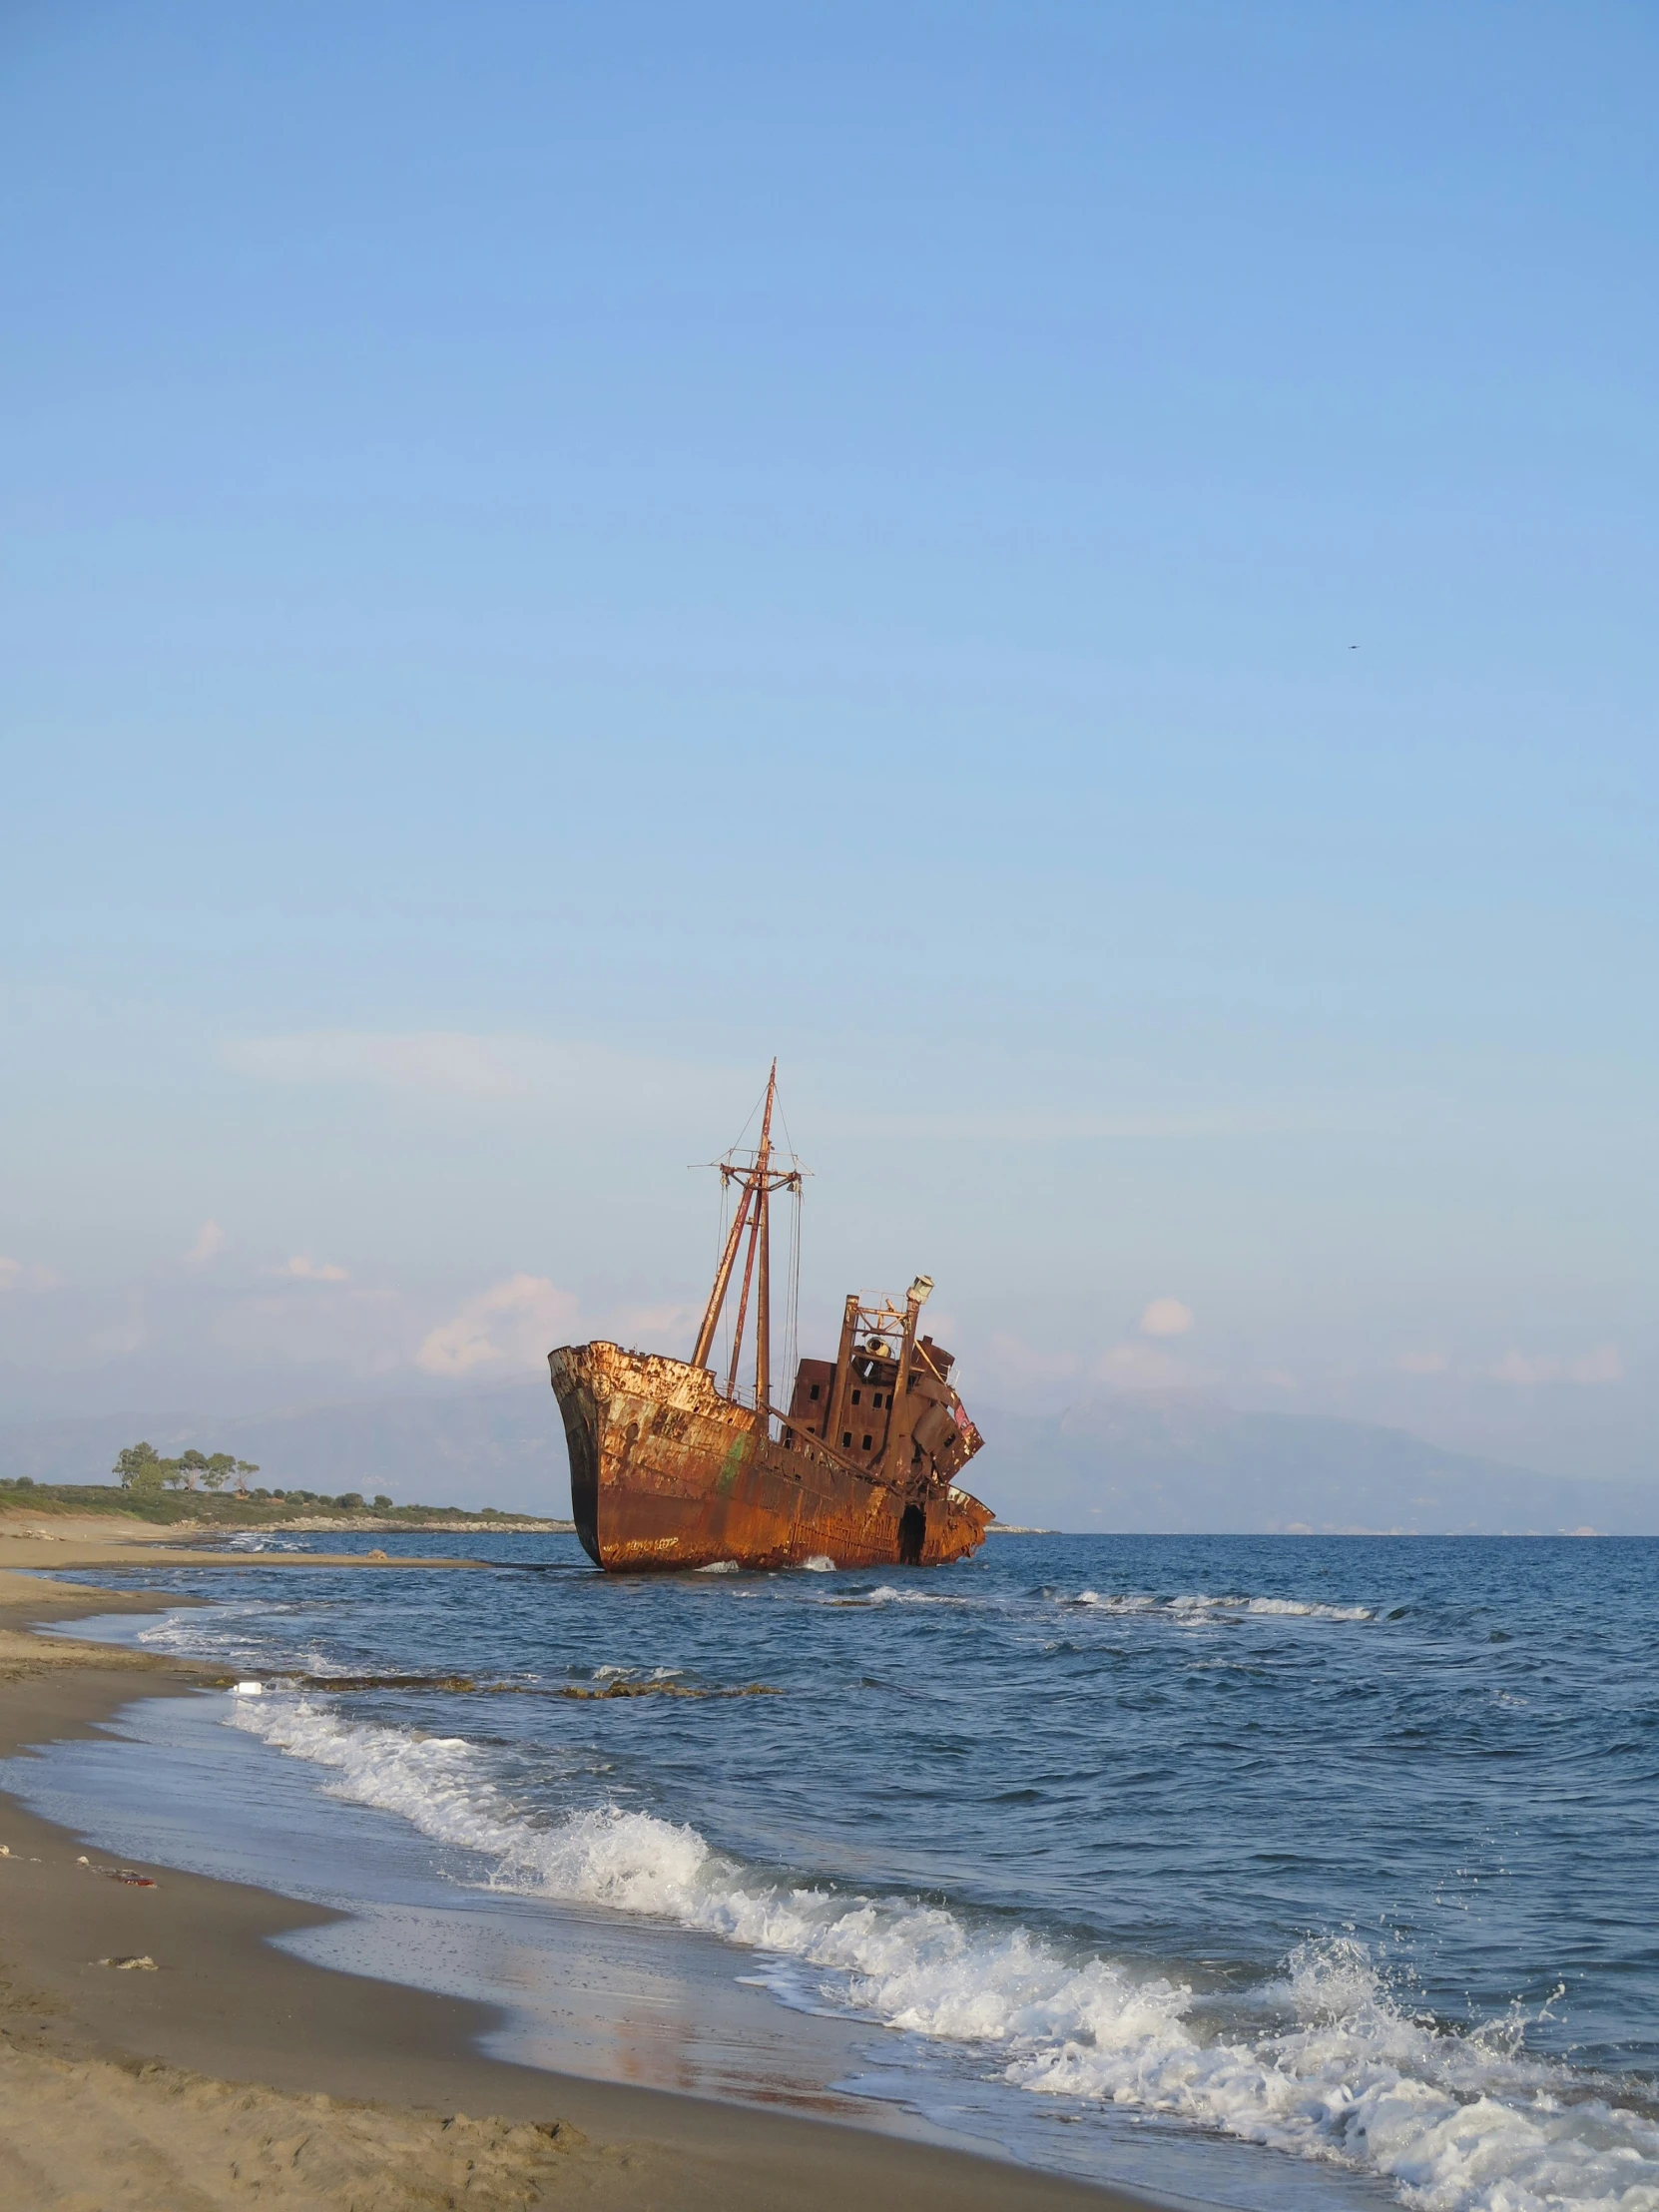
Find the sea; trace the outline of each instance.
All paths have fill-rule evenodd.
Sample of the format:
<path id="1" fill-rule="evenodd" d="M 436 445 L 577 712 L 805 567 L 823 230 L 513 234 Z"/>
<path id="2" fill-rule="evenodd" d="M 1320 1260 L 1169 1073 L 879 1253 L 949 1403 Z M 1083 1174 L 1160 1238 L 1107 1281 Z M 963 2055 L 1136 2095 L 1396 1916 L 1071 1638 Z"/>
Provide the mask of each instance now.
<path id="1" fill-rule="evenodd" d="M 89 1631 L 227 1665 L 251 1688 L 135 1702 L 96 1738 L 9 1762 L 3 1785 L 107 1850 L 252 1881 L 340 1910 L 284 1942 L 327 1963 L 485 2000 L 485 2047 L 532 2063 L 914 2131 L 1186 2204 L 1296 2210 L 1404 2204 L 1428 2212 L 1656 2212 L 1659 2193 L 1659 1541 L 996 1535 L 951 1569 L 600 1576 L 566 1535 L 243 1536 L 238 1564 L 78 1576 L 178 1599 L 159 1615 L 102 1615 Z M 479 1557 L 483 1572 L 364 1572 L 304 1564 L 306 1549 L 355 1547 Z"/>

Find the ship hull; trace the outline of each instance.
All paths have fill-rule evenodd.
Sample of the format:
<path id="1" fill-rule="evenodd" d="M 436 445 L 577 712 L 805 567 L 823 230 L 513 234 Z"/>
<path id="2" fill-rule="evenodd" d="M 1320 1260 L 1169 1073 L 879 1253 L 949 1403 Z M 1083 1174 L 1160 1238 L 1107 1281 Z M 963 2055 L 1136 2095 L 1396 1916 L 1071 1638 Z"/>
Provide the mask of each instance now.
<path id="1" fill-rule="evenodd" d="M 977 1550 L 993 1515 L 981 1502 L 955 1487 L 917 1495 L 853 1472 L 817 1447 L 816 1437 L 796 1434 L 792 1445 L 772 1436 L 751 1410 L 721 1396 L 706 1369 L 598 1343 L 555 1350 L 548 1359 L 569 1445 L 573 1515 L 580 1540 L 595 1564 L 612 1571 L 684 1570 L 728 1562 L 751 1567 L 779 1567 L 824 1557 L 840 1567 L 942 1564 Z"/>

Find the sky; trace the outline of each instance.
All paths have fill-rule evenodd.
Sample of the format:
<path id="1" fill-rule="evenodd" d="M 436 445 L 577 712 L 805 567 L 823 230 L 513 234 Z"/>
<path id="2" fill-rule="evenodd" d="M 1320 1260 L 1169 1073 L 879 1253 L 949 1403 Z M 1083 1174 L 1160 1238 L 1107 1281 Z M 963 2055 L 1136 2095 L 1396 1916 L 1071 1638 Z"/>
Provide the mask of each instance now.
<path id="1" fill-rule="evenodd" d="M 845 1290 L 898 1290 L 923 1269 L 969 1399 L 1033 1409 L 1124 1389 L 1203 1387 L 1239 1404 L 1377 1418 L 1562 1474 L 1658 1474 L 1655 940 L 1659 18 L 1642 5 L 816 5 L 13 3 L 0 12 L 0 1418 L 183 1404 L 240 1412 L 336 1395 L 469 1386 L 530 1370 L 554 1340 L 598 1334 L 686 1350 L 716 1256 L 715 1157 L 739 1135 L 777 1054 L 792 1142 L 806 1163 L 802 1345 L 828 1348 Z"/>

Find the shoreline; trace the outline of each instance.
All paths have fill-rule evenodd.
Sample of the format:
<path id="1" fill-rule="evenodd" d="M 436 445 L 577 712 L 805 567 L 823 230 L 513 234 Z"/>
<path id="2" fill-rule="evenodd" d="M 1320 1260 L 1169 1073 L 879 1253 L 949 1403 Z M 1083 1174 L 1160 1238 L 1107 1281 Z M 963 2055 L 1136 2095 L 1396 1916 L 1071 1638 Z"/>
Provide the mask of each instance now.
<path id="1" fill-rule="evenodd" d="M 6 1900 L 0 1948 L 0 2189 L 17 2210 L 96 2202 L 100 2175 L 122 2171 L 122 2202 L 148 2212 L 259 2200 L 293 2207 L 510 2206 L 557 2202 L 758 2212 L 829 2212 L 856 2201 L 920 2212 L 1095 2206 L 1097 2212 L 1149 2212 L 1153 2200 L 979 2154 L 830 2120 L 554 2073 L 480 2054 L 475 2042 L 501 2019 L 494 2007 L 315 1965 L 275 1947 L 268 1938 L 345 1917 L 258 1889 L 156 1866 L 132 1866 L 153 1888 L 108 1879 L 104 1857 L 0 1793 L 0 1897 Z M 96 1541 L 0 1569 L 0 1756 L 100 1732 L 99 1724 L 136 1697 L 182 1695 L 232 1679 L 221 1670 L 34 1631 L 98 1613 L 160 1611 L 188 1600 L 38 1581 L 12 1567 L 174 1563 L 154 1541 L 118 1560 Z M 350 1568 L 459 1565 L 345 1557 Z M 151 1957 L 155 1970 L 98 1962 Z"/>
<path id="2" fill-rule="evenodd" d="M 130 1529 L 105 1516 L 68 1518 L 63 1528 L 1 1529 L 0 1577 L 73 1568 L 204 1567 L 246 1568 L 256 1562 L 262 1567 L 336 1567 L 364 1571 L 470 1571 L 499 1569 L 502 1562 L 455 1556 L 345 1552 L 235 1551 L 228 1538 L 244 1531 L 194 1531 L 192 1540 L 180 1541 L 173 1532 L 140 1524 Z M 283 1533 L 276 1528 L 250 1533 Z M 0 1613 L 8 1602 L 0 1598 Z"/>

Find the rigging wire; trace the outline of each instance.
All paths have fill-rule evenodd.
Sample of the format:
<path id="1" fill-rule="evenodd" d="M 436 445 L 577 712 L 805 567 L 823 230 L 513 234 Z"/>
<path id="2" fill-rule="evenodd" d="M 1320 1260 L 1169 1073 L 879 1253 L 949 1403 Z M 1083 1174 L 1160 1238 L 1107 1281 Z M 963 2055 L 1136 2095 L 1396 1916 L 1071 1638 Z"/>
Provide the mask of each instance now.
<path id="1" fill-rule="evenodd" d="M 718 1188 L 717 1204 L 719 1228 L 716 1244 L 716 1264 L 717 1270 L 730 1228 L 729 1218 L 731 1194 L 727 1178 L 723 1175 L 717 1178 Z M 730 1299 L 723 1301 L 719 1321 L 719 1355 L 716 1372 L 728 1364 L 730 1345 Z"/>
<path id="2" fill-rule="evenodd" d="M 783 1387 L 780 1396 L 787 1410 L 792 1406 L 799 1364 L 799 1309 L 804 1185 L 798 1180 L 792 1194 L 795 1202 L 791 1217 L 791 1245 L 788 1281 Z"/>
<path id="3" fill-rule="evenodd" d="M 766 1095 L 766 1086 L 762 1090 L 745 1122 L 735 1143 L 729 1148 L 729 1152 L 734 1153 L 743 1147 L 743 1141 L 749 1129 L 764 1106 Z"/>
<path id="4" fill-rule="evenodd" d="M 781 1092 L 776 1098 L 776 1110 L 783 1130 L 785 1150 L 797 1178 L 792 1193 L 795 1202 L 791 1218 L 791 1245 L 787 1281 L 787 1307 L 785 1323 L 785 1358 L 780 1387 L 775 1393 L 787 1409 L 793 1402 L 795 1382 L 799 1364 L 799 1308 L 804 1189 L 804 1178 L 789 1126 Z"/>

